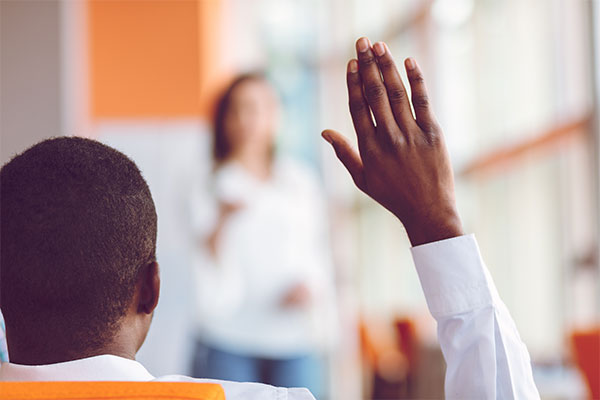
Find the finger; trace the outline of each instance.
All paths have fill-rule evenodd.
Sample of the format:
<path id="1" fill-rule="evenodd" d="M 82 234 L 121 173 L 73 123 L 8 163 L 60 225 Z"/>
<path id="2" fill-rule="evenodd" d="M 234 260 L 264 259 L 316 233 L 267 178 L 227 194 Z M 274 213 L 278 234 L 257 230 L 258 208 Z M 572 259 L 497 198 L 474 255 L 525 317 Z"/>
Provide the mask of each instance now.
<path id="1" fill-rule="evenodd" d="M 387 95 L 386 89 L 381 78 L 381 73 L 375 55 L 368 39 L 363 37 L 358 40 L 356 44 L 359 66 L 359 71 L 363 84 L 365 97 L 373 113 L 377 125 L 386 128 L 389 132 L 396 124 Z"/>
<path id="2" fill-rule="evenodd" d="M 373 140 L 375 135 L 375 127 L 374 127 L 370 109 L 363 94 L 362 83 L 358 69 L 359 69 L 357 60 L 349 60 L 347 72 L 347 81 L 349 100 L 349 107 L 353 123 L 357 136 L 360 150 L 366 148 L 368 142 Z"/>
<path id="3" fill-rule="evenodd" d="M 415 113 L 416 121 L 420 128 L 426 132 L 431 132 L 436 123 L 434 114 L 432 110 L 422 72 L 416 62 L 412 57 L 405 60 L 405 65 L 412 92 L 412 103 Z"/>
<path id="4" fill-rule="evenodd" d="M 338 158 L 349 172 L 354 182 L 359 189 L 363 191 L 365 190 L 365 181 L 362 161 L 359 155 L 348 142 L 344 136 L 338 132 L 331 130 L 326 130 L 322 132 L 322 137 L 331 144 Z"/>
<path id="5" fill-rule="evenodd" d="M 378 58 L 378 63 L 383 76 L 384 82 L 391 107 L 393 113 L 396 121 L 405 135 L 410 131 L 409 127 L 414 126 L 415 121 L 413 117 L 407 92 L 401 77 L 387 45 L 382 42 L 374 44 L 374 50 Z"/>

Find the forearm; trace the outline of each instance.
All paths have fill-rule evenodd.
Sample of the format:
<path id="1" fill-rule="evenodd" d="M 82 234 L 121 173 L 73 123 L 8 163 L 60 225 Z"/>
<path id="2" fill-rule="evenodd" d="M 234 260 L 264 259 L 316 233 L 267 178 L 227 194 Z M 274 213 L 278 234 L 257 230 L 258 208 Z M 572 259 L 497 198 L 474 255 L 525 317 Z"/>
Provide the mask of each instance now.
<path id="1" fill-rule="evenodd" d="M 228 221 L 235 211 L 239 209 L 240 207 L 236 205 L 230 205 L 222 202 L 219 207 L 219 213 L 213 227 L 205 237 L 201 238 L 202 245 L 206 246 L 211 256 L 215 259 L 218 255 L 218 249 L 221 238 Z"/>
<path id="2" fill-rule="evenodd" d="M 468 235 L 412 248 L 413 256 L 430 311 L 438 323 L 438 337 L 447 364 L 446 381 L 446 396 L 451 399 L 480 398 L 511 398 L 524 399 L 539 398 L 532 376 L 529 354 L 519 335 L 511 316 L 500 298 L 492 280 L 482 260 L 474 236 Z"/>
<path id="3" fill-rule="evenodd" d="M 501 304 L 492 304 L 468 313 L 438 319 L 438 334 L 440 343 L 447 365 L 445 384 L 446 399 L 537 399 L 539 395 L 533 381 L 529 355 L 525 346 L 520 339 L 511 317 Z"/>

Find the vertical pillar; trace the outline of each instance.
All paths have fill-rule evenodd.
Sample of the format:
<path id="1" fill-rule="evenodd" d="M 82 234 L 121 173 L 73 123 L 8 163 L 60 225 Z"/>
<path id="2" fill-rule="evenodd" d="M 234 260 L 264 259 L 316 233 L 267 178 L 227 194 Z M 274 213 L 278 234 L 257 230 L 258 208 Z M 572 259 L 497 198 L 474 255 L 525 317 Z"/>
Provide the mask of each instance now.
<path id="1" fill-rule="evenodd" d="M 20 1 L 16 0 L 1 0 L 0 5 L 0 164 L 4 164 L 15 154 L 46 137 L 63 135 L 61 93 L 61 21 L 60 2 L 39 0 Z"/>

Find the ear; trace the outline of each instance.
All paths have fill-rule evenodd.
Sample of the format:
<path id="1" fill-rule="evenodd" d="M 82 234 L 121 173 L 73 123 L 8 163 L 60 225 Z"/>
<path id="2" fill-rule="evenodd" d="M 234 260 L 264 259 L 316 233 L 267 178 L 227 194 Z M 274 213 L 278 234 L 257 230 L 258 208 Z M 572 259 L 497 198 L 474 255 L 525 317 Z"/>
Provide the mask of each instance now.
<path id="1" fill-rule="evenodd" d="M 160 276 L 158 262 L 152 262 L 144 267 L 140 272 L 138 286 L 139 284 L 139 297 L 137 309 L 137 313 L 152 314 L 158 303 L 160 291 Z"/>

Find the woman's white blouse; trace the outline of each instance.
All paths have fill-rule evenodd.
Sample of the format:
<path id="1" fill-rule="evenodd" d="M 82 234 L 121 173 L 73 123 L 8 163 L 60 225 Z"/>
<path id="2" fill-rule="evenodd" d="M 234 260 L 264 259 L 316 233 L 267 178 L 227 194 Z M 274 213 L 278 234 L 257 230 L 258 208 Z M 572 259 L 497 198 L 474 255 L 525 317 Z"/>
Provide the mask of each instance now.
<path id="1" fill-rule="evenodd" d="M 266 357 L 288 357 L 314 351 L 332 342 L 335 324 L 335 300 L 327 220 L 323 198 L 316 179 L 306 168 L 289 160 L 277 160 L 274 164 L 271 178 L 267 181 L 259 181 L 235 163 L 228 163 L 216 171 L 211 187 L 198 187 L 193 197 L 192 216 L 194 235 L 197 239 L 194 271 L 197 303 L 195 318 L 201 339 L 213 345 L 244 354 Z M 239 205 L 240 209 L 229 217 L 222 232 L 216 258 L 210 257 L 203 244 L 217 223 L 220 202 Z M 306 285 L 312 295 L 309 306 L 291 308 L 282 306 L 283 297 L 298 284 Z"/>

